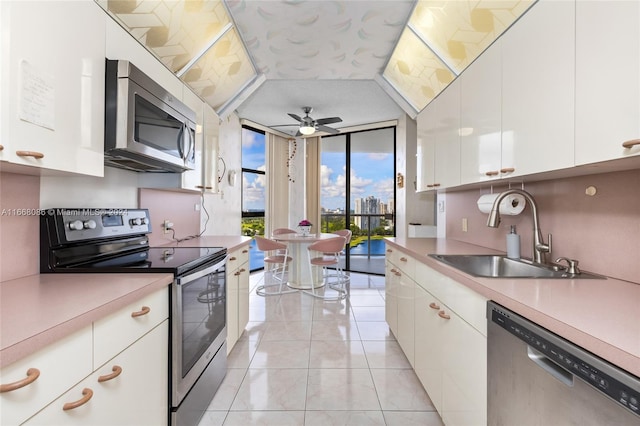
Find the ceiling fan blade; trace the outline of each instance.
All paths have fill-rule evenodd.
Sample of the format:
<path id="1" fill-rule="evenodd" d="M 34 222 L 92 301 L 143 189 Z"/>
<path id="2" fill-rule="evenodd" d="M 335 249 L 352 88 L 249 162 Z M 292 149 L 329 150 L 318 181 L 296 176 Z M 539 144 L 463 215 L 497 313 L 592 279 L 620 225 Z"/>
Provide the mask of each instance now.
<path id="1" fill-rule="evenodd" d="M 283 124 L 279 125 L 271 125 L 267 127 L 284 127 L 289 126 L 294 127 L 299 127 L 299 124 Z"/>
<path id="2" fill-rule="evenodd" d="M 335 123 L 342 122 L 342 119 L 339 117 L 326 117 L 328 118 L 324 118 L 316 120 L 316 122 L 318 125 L 322 125 Z"/>
<path id="3" fill-rule="evenodd" d="M 339 133 L 339 130 L 326 126 L 318 124 L 317 126 L 316 124 L 316 130 L 325 132 L 333 134 L 335 134 Z"/>
<path id="4" fill-rule="evenodd" d="M 288 113 L 289 116 L 293 118 L 299 122 L 303 121 L 302 120 L 302 118 L 297 115 L 292 113 Z"/>

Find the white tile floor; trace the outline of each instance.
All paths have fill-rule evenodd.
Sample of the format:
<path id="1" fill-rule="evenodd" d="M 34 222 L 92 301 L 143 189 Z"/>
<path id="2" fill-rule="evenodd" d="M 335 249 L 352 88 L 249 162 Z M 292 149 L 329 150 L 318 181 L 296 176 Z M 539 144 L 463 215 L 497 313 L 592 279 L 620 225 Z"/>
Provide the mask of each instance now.
<path id="1" fill-rule="evenodd" d="M 406 425 L 441 426 L 442 422 L 384 320 L 384 277 L 352 273 L 350 298 L 339 302 L 323 301 L 302 293 L 265 297 L 257 296 L 253 290 L 250 297 L 250 317 L 247 329 L 229 356 L 227 375 L 199 426 L 236 425 Z M 256 286 L 262 275 L 256 273 L 252 278 L 252 289 Z"/>

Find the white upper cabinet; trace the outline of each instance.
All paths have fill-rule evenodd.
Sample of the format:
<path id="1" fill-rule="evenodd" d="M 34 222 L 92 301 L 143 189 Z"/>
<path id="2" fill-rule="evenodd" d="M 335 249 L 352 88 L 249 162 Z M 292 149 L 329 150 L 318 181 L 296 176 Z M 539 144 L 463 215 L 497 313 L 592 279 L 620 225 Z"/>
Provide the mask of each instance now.
<path id="1" fill-rule="evenodd" d="M 103 177 L 104 126 L 105 14 L 92 0 L 78 1 L 56 1 L 0 2 L 2 26 L 2 44 L 0 80 L 1 106 L 0 160 L 19 165 L 22 171 L 38 169 L 69 172 Z"/>
<path id="2" fill-rule="evenodd" d="M 421 112 L 417 119 L 417 187 L 417 191 L 434 190 L 460 185 L 460 85 L 458 79 L 452 83 L 433 101 Z"/>
<path id="3" fill-rule="evenodd" d="M 438 105 L 436 112 L 436 133 L 435 156 L 435 181 L 434 183 L 435 189 L 455 186 L 460 184 L 460 84 L 459 80 L 454 80 L 437 99 Z"/>
<path id="4" fill-rule="evenodd" d="M 640 154 L 640 145 L 629 148 L 622 147 L 623 142 L 640 139 L 640 1 L 577 1 L 576 7 L 576 165 L 585 164 Z"/>
<path id="5" fill-rule="evenodd" d="M 575 54 L 575 3 L 567 1 L 539 0 L 502 38 L 502 170 L 514 169 L 511 174 L 503 173 L 503 177 L 517 176 L 552 170 L 556 170 L 574 166 Z M 508 144 L 513 144 L 512 156 L 509 156 Z"/>
<path id="6" fill-rule="evenodd" d="M 416 155 L 417 167 L 416 171 L 417 175 L 416 190 L 419 192 L 434 189 L 433 184 L 435 180 L 434 166 L 435 142 L 436 135 L 435 134 L 436 129 L 435 124 L 435 110 L 436 106 L 435 102 L 430 102 L 425 108 L 417 117 L 417 151 Z"/>
<path id="7" fill-rule="evenodd" d="M 461 123 L 460 127 L 461 143 L 461 183 L 465 184 L 500 178 L 502 151 L 501 102 L 502 81 L 501 58 L 501 41 L 498 40 L 469 66 L 459 78 L 461 86 Z"/>

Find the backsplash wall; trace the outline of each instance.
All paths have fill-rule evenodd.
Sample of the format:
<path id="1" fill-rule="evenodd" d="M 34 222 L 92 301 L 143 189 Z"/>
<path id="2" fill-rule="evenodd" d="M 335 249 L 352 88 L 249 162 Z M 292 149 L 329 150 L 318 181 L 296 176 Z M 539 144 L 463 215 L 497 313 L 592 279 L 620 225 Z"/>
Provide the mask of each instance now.
<path id="1" fill-rule="evenodd" d="M 40 178 L 36 176 L 7 173 L 0 173 L 0 281 L 10 280 L 39 273 L 39 221 L 38 210 L 40 206 L 39 200 L 40 194 Z"/>
<path id="2" fill-rule="evenodd" d="M 640 283 L 640 263 L 637 258 L 640 251 L 640 169 L 553 180 L 525 183 L 523 188 L 533 195 L 538 205 L 539 223 L 545 243 L 550 232 L 553 238 L 552 254 L 548 257 L 552 261 L 561 256 L 579 260 L 580 269 L 634 282 Z M 487 183 L 488 188 L 446 193 L 446 236 L 450 238 L 506 252 L 506 237 L 511 225 L 516 225 L 521 238 L 521 257 L 531 258 L 533 226 L 531 210 L 529 206 L 518 216 L 503 216 L 499 228 L 490 228 L 486 226 L 488 215 L 479 211 L 476 202 L 481 195 L 491 192 Z M 509 187 L 494 184 L 492 192 L 501 192 Z M 586 194 L 586 189 L 591 186 L 596 188 L 596 194 L 592 196 Z M 467 218 L 468 232 L 462 232 L 462 219 Z M 511 187 L 522 187 L 519 183 Z"/>
<path id="3" fill-rule="evenodd" d="M 153 189 L 139 189 L 139 203 L 141 207 L 149 209 L 149 214 L 152 221 L 151 227 L 152 232 L 149 236 L 149 241 L 151 246 L 155 246 L 164 245 L 172 242 L 174 237 L 176 239 L 181 239 L 199 234 L 200 230 L 200 218 L 201 198 L 198 193 L 184 192 L 176 192 Z M 170 220 L 173 224 L 173 228 L 175 232 L 164 233 L 162 226 L 164 220 Z"/>

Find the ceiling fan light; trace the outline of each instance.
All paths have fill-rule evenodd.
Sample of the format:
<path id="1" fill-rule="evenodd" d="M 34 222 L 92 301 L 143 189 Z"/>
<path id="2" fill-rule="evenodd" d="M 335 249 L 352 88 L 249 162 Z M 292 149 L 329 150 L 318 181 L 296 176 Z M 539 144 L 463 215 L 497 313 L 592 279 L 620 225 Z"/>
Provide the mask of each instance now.
<path id="1" fill-rule="evenodd" d="M 314 133 L 315 131 L 315 127 L 307 124 L 304 124 L 300 126 L 299 130 L 302 135 L 310 135 Z"/>

